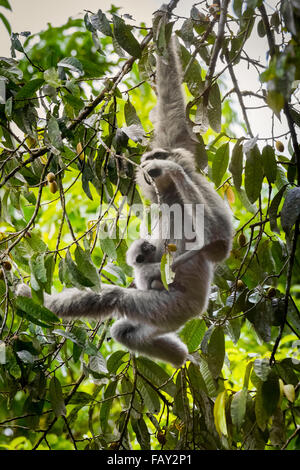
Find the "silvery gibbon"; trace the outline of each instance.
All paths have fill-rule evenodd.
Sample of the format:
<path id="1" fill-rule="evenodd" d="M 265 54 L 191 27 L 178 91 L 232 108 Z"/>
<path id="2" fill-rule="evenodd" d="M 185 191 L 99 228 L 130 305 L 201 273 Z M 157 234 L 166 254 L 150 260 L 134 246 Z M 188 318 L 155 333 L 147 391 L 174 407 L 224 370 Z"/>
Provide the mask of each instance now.
<path id="1" fill-rule="evenodd" d="M 44 305 L 63 318 L 73 318 L 88 317 L 102 319 L 111 316 L 118 317 L 111 329 L 111 336 L 130 350 L 168 362 L 179 368 L 184 363 L 188 355 L 187 347 L 178 337 L 176 333 L 188 320 L 201 314 L 207 306 L 215 263 L 226 259 L 231 249 L 232 235 L 232 220 L 230 211 L 222 199 L 203 175 L 196 171 L 194 155 L 194 139 L 185 115 L 185 105 L 181 82 L 181 72 L 176 41 L 171 38 L 165 55 L 157 57 L 156 84 L 158 94 L 154 127 L 154 136 L 150 151 L 144 154 L 136 174 L 136 180 L 144 197 L 160 207 L 160 215 L 164 222 L 157 225 L 144 247 L 141 260 L 145 270 L 141 269 L 135 279 L 136 287 L 126 288 L 104 284 L 100 293 L 73 288 L 63 290 L 62 293 L 46 296 Z M 169 289 L 161 288 L 158 269 L 166 244 L 176 244 L 177 250 L 174 254 L 175 278 Z M 201 227 L 195 217 L 197 206 L 204 208 Z M 188 218 L 195 231 L 191 234 L 186 234 L 184 218 Z M 168 210 L 174 205 L 183 211 L 175 214 Z M 18 291 L 22 295 L 30 295 L 24 286 Z M 176 265 L 176 258 L 182 256 L 183 260 Z M 149 272 L 152 263 L 154 268 L 152 278 Z M 132 264 L 134 258 L 127 258 Z"/>

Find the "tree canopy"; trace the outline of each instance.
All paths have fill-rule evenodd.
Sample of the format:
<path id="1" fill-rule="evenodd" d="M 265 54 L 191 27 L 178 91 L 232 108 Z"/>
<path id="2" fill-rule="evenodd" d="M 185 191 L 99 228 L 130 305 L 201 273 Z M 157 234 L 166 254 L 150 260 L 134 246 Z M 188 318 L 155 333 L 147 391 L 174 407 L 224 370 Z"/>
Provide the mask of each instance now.
<path id="1" fill-rule="evenodd" d="M 177 0 L 169 1 L 170 21 L 158 14 L 151 24 L 136 24 L 132 17 L 113 5 L 109 11 L 85 11 L 84 18 L 69 18 L 63 26 L 51 27 L 33 36 L 29 31 L 12 32 L 4 12 L 11 7 L 8 0 L 0 0 L 0 18 L 11 37 L 11 57 L 0 57 L 0 218 L 0 449 L 181 449 L 190 450 L 243 449 L 300 449 L 300 404 L 299 400 L 300 352 L 300 253 L 299 230 L 300 202 L 300 152 L 297 135 L 300 124 L 298 83 L 300 79 L 300 10 L 297 0 L 281 0 L 272 6 L 261 0 L 199 1 L 183 17 L 176 14 Z M 216 267 L 209 305 L 202 317 L 189 321 L 179 333 L 195 360 L 178 369 L 131 353 L 110 339 L 111 318 L 104 322 L 81 320 L 64 322 L 43 306 L 44 295 L 71 286 L 99 291 L 105 283 L 128 287 L 134 279 L 125 258 L 128 246 L 138 236 L 141 218 L 130 209 L 135 202 L 147 205 L 134 181 L 134 172 L 150 142 L 153 129 L 150 112 L 155 105 L 155 55 L 164 55 L 171 33 L 178 36 L 187 104 L 186 114 L 198 139 L 196 158 L 198 171 L 204 173 L 232 209 L 235 233 L 230 259 Z M 263 63 L 249 53 L 248 44 L 255 36 L 264 40 L 267 58 Z M 248 89 L 240 88 L 239 67 L 243 62 L 256 74 L 256 83 Z M 268 111 L 271 125 L 254 135 L 250 116 L 253 107 L 257 116 Z M 17 285 L 23 281 L 31 286 L 32 298 L 16 296 Z"/>

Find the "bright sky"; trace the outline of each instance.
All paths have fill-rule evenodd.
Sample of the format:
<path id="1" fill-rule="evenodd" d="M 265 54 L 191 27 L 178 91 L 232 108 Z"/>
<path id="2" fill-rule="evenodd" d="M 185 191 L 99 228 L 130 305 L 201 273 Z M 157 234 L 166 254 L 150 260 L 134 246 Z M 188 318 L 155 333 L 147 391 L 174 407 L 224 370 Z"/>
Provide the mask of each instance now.
<path id="1" fill-rule="evenodd" d="M 47 23 L 57 26 L 64 24 L 70 16 L 77 17 L 84 17 L 84 9 L 96 12 L 100 8 L 104 11 L 108 10 L 111 4 L 122 7 L 122 13 L 129 13 L 139 23 L 143 21 L 150 25 L 153 12 L 161 6 L 164 0 L 149 0 L 145 1 L 139 0 L 52 0 L 48 2 L 40 0 L 10 0 L 13 12 L 0 7 L 0 11 L 8 18 L 13 32 L 29 31 L 36 34 L 47 27 Z M 254 135 L 258 134 L 261 137 L 270 136 L 271 122 L 270 112 L 262 110 L 249 110 L 248 114 Z M 257 73 L 251 67 L 248 71 L 244 62 L 235 69 L 241 90 L 247 90 L 258 91 L 259 85 L 257 78 Z M 267 48 L 266 38 L 260 39 L 254 32 L 248 47 L 248 52 L 251 57 L 265 63 L 266 56 L 265 52 Z M 10 40 L 7 32 L 1 22 L 0 27 L 0 56 L 10 57 Z M 180 0 L 175 12 L 182 16 L 189 16 L 190 9 L 197 0 Z M 275 136 L 286 132 L 285 119 L 281 125 L 275 118 Z M 270 0 L 266 3 L 270 12 L 276 4 L 277 0 Z M 246 104 L 253 106 L 263 103 L 251 99 Z M 224 68 L 224 64 L 220 63 L 220 69 Z"/>

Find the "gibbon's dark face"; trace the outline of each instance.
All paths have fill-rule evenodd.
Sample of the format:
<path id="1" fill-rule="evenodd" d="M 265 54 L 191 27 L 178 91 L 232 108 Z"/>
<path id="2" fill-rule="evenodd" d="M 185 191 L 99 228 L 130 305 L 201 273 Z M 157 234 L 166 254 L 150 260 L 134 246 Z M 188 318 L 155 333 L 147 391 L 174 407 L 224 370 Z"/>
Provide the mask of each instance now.
<path id="1" fill-rule="evenodd" d="M 145 154 L 142 158 L 142 162 L 144 162 L 150 160 L 157 159 L 162 160 L 166 160 L 169 156 L 169 152 L 165 150 L 161 150 L 159 149 Z"/>
<path id="2" fill-rule="evenodd" d="M 152 257 L 155 251 L 156 251 L 156 247 L 150 243 L 146 241 L 145 240 L 141 246 L 141 253 L 137 255 L 136 259 L 136 263 L 140 264 L 148 261 L 149 258 L 152 259 Z"/>
<path id="3" fill-rule="evenodd" d="M 141 163 L 143 163 L 147 161 L 156 159 L 159 160 L 164 160 L 168 159 L 169 155 L 168 151 L 162 149 L 158 149 L 151 152 L 146 153 L 142 158 Z M 161 172 L 161 170 L 157 168 L 155 169 L 149 170 L 149 174 L 151 178 L 154 178 L 160 176 Z M 147 184 L 151 184 L 151 182 L 145 173 L 144 178 Z"/>

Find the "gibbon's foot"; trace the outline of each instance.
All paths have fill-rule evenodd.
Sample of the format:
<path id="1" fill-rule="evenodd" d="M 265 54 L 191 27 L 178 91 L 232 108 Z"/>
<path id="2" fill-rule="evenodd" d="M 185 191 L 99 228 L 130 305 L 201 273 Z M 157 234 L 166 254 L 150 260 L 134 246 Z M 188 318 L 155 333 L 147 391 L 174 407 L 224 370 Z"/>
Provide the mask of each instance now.
<path id="1" fill-rule="evenodd" d="M 32 297 L 31 293 L 31 289 L 30 288 L 27 284 L 23 283 L 21 284 L 19 284 L 16 289 L 16 294 L 17 296 Z"/>

